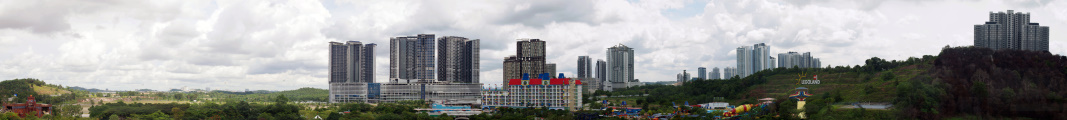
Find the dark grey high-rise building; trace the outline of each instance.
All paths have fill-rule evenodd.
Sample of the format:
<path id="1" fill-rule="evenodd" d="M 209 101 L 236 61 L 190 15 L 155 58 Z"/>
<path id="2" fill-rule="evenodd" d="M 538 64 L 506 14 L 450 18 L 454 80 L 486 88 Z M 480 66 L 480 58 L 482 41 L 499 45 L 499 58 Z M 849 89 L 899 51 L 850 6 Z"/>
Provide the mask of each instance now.
<path id="1" fill-rule="evenodd" d="M 991 48 L 992 49 L 1010 49 L 1023 50 L 1044 51 L 1048 51 L 1048 44 L 1049 26 L 1041 26 L 1037 23 L 1031 23 L 1029 13 L 1015 12 L 1011 9 L 1006 12 L 989 13 L 990 19 L 983 24 L 975 25 L 974 28 L 974 46 Z"/>
<path id="2" fill-rule="evenodd" d="M 557 78 L 558 73 L 556 73 L 556 64 L 552 63 L 547 63 L 546 65 L 545 63 L 544 70 L 545 68 L 544 73 L 548 73 L 551 78 Z"/>
<path id="3" fill-rule="evenodd" d="M 578 70 L 577 75 L 578 78 L 582 78 L 593 77 L 592 75 L 591 58 L 588 56 L 580 56 L 578 57 L 577 70 Z"/>
<path id="4" fill-rule="evenodd" d="M 438 38 L 437 51 L 437 81 L 442 81 L 464 83 L 479 83 L 479 40 L 478 39 L 470 40 L 468 38 L 452 36 L 447 36 Z"/>
<path id="5" fill-rule="evenodd" d="M 330 83 L 345 83 L 354 82 L 373 83 L 373 67 L 374 63 L 373 56 L 373 49 L 377 44 L 363 44 L 358 41 L 348 41 L 344 43 L 336 42 L 330 42 L 330 54 L 329 71 L 330 75 L 329 80 Z"/>
<path id="6" fill-rule="evenodd" d="M 601 59 L 596 60 L 595 76 L 593 76 L 599 80 L 601 84 L 606 83 L 604 82 L 606 79 L 607 71 L 606 66 L 607 68 L 607 62 Z"/>
<path id="7" fill-rule="evenodd" d="M 366 84 L 374 84 L 374 48 L 377 44 L 364 44 L 358 41 L 348 41 L 344 43 L 336 42 L 330 42 L 329 63 L 329 99 L 331 103 L 342 102 L 366 102 L 367 91 Z"/>
<path id="8" fill-rule="evenodd" d="M 678 74 L 677 77 L 677 81 L 676 79 L 677 85 L 683 85 L 691 79 L 691 75 L 690 74 L 685 71 L 687 70 L 683 70 L 683 72 Z"/>
<path id="9" fill-rule="evenodd" d="M 704 67 L 698 67 L 698 72 L 696 73 L 698 77 L 696 77 L 700 80 L 704 80 L 709 78 L 707 76 L 706 73 L 706 68 Z"/>
<path id="10" fill-rule="evenodd" d="M 390 81 L 405 80 L 416 80 L 424 82 L 434 81 L 435 77 L 434 67 L 435 67 L 434 45 L 435 37 L 433 34 L 420 34 L 416 36 L 396 37 L 390 39 Z"/>
<path id="11" fill-rule="evenodd" d="M 512 56 L 506 57 L 504 61 L 503 72 L 503 78 L 502 83 L 507 83 L 511 79 L 521 79 L 524 73 L 528 74 L 531 76 L 536 76 L 539 74 L 546 73 L 545 54 L 545 41 L 538 39 L 519 39 L 517 42 L 517 48 L 516 55 Z M 506 89 L 509 87 L 506 85 L 502 86 Z"/>

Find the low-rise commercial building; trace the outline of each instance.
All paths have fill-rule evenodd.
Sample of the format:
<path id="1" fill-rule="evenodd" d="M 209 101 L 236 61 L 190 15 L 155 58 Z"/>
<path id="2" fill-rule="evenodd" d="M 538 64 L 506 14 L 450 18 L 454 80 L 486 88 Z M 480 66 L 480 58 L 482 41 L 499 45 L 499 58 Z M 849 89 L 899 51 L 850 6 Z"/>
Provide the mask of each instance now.
<path id="1" fill-rule="evenodd" d="M 539 75 L 539 77 L 531 79 L 528 74 L 524 74 L 522 79 L 511 79 L 505 84 L 511 87 L 486 89 L 482 90 L 482 109 L 492 109 L 498 107 L 522 108 L 531 107 L 538 108 L 545 107 L 549 109 L 568 110 L 580 110 L 582 101 L 582 84 L 581 80 L 566 78 L 565 79 L 561 73 L 558 78 L 551 78 L 546 74 Z"/>

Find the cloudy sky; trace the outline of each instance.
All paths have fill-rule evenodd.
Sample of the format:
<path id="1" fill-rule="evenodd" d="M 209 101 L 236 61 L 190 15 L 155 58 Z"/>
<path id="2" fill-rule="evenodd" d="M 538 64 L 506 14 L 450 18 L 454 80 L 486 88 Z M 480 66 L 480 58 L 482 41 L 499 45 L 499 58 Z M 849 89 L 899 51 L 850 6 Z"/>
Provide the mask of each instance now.
<path id="1" fill-rule="evenodd" d="M 0 79 L 35 78 L 60 85 L 128 90 L 144 88 L 163 90 L 182 87 L 233 90 L 286 90 L 304 87 L 327 88 L 327 42 L 352 40 L 379 44 L 376 53 L 376 81 L 383 82 L 388 78 L 388 38 L 426 33 L 442 36 L 459 36 L 481 40 L 481 82 L 488 84 L 501 84 L 502 58 L 514 54 L 516 38 L 536 38 L 548 41 L 548 62 L 557 63 L 560 73 L 575 73 L 577 56 L 589 55 L 594 59 L 604 59 L 606 47 L 622 44 L 636 49 L 636 77 L 642 81 L 668 81 L 683 70 L 693 70 L 701 66 L 709 68 L 735 66 L 735 47 L 765 42 L 775 54 L 789 51 L 808 52 L 822 59 L 824 65 L 858 65 L 871 56 L 898 60 L 913 56 L 937 54 L 942 46 L 972 46 L 973 25 L 988 21 L 988 12 L 1012 10 L 1031 13 L 1031 21 L 1050 27 L 1050 53 L 1067 54 L 1067 41 L 1061 28 L 1067 28 L 1067 1 L 1021 0 L 1000 1 L 978 0 L 915 1 L 851 0 L 691 0 L 661 0 L 639 1 L 606 0 L 466 1 L 413 1 L 401 0 L 367 1 L 326 0 L 320 1 L 299 0 L 245 1 L 155 0 L 0 0 L 0 57 Z"/>

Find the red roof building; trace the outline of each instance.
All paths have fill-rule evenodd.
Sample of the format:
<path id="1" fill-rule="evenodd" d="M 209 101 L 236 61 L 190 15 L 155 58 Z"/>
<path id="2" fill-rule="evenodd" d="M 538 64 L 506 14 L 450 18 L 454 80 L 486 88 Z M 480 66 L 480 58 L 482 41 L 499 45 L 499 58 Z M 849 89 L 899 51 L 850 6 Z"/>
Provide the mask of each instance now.
<path id="1" fill-rule="evenodd" d="M 17 113 L 20 117 L 24 117 L 27 115 L 33 115 L 39 117 L 41 117 L 52 112 L 52 105 L 46 104 L 37 104 L 34 97 L 32 95 L 27 98 L 27 103 L 14 103 L 10 104 L 6 103 L 3 104 L 2 111 L 7 111 Z"/>
<path id="2" fill-rule="evenodd" d="M 582 82 L 576 79 L 563 78 L 561 74 L 559 78 L 551 78 L 544 75 L 539 78 L 533 78 L 523 77 L 526 79 L 510 79 L 503 85 L 510 86 L 502 89 L 486 89 L 482 91 L 482 108 L 509 107 L 521 108 L 530 107 L 536 108 L 545 107 L 549 109 L 572 110 L 580 110 L 582 101 Z"/>

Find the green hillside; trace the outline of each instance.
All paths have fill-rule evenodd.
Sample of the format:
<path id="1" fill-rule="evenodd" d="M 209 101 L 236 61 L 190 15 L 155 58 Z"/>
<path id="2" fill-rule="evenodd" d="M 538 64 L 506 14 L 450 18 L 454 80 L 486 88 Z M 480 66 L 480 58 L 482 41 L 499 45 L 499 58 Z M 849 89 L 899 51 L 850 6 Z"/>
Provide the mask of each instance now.
<path id="1" fill-rule="evenodd" d="M 229 99 L 241 101 L 264 102 L 269 102 L 279 95 L 284 95 L 290 100 L 296 102 L 314 101 L 319 102 L 323 102 L 327 101 L 328 97 L 328 90 L 315 88 L 306 87 L 295 90 L 290 90 L 275 92 L 266 93 L 260 92 L 234 92 L 214 91 L 208 94 L 208 95 L 218 99 L 224 100 Z"/>
<path id="2" fill-rule="evenodd" d="M 997 50 L 973 47 L 945 47 L 938 56 L 927 55 L 920 58 L 913 57 L 906 60 L 884 60 L 876 57 L 866 60 L 864 66 L 840 66 L 820 68 L 780 68 L 761 71 L 743 78 L 733 78 L 722 80 L 696 80 L 688 82 L 681 86 L 659 85 L 649 85 L 617 90 L 613 92 L 598 92 L 593 95 L 649 95 L 642 97 L 611 97 L 603 99 L 617 103 L 625 101 L 632 107 L 641 107 L 653 113 L 662 113 L 674 111 L 669 105 L 687 102 L 694 104 L 717 101 L 728 102 L 733 105 L 754 103 L 761 98 L 776 98 L 781 114 L 794 114 L 800 111 L 788 110 L 796 106 L 786 98 L 798 87 L 807 87 L 814 96 L 809 98 L 805 106 L 806 114 L 813 116 L 809 119 L 894 119 L 997 118 L 1067 118 L 1067 96 L 1067 75 L 1067 56 L 1053 55 L 1045 51 Z M 841 106 L 856 102 L 874 102 L 893 103 L 891 110 L 837 109 Z M 810 79 L 817 74 L 821 84 L 815 85 L 798 85 L 798 79 Z M 586 101 L 599 101 L 599 99 L 590 97 Z"/>
<path id="3" fill-rule="evenodd" d="M 67 102 L 73 102 L 76 98 L 87 96 L 87 92 L 67 89 L 61 86 L 52 84 L 47 84 L 43 81 L 31 78 L 27 78 L 23 79 L 19 79 L 5 80 L 0 83 L 0 98 L 6 98 L 4 99 L 14 97 L 16 98 L 12 101 L 7 102 L 24 102 L 31 94 L 41 103 L 55 104 Z"/>
<path id="4" fill-rule="evenodd" d="M 735 104 L 754 101 L 761 98 L 770 98 L 785 99 L 798 87 L 806 87 L 814 94 L 833 93 L 842 95 L 846 102 L 889 102 L 893 100 L 896 90 L 895 86 L 902 80 L 908 80 L 921 75 L 932 67 L 933 56 L 926 56 L 922 58 L 912 58 L 902 61 L 892 60 L 888 61 L 878 58 L 867 59 L 868 66 L 841 66 L 826 68 L 780 68 L 758 72 L 745 78 L 733 78 L 721 80 L 699 80 L 691 81 L 682 86 L 660 85 L 650 85 L 618 90 L 614 92 L 600 92 L 600 94 L 623 95 L 637 95 L 649 93 L 673 93 L 671 94 L 652 94 L 643 101 L 628 101 L 631 102 L 647 102 L 665 104 L 690 102 L 694 104 L 699 103 L 713 102 L 715 97 L 722 97 L 727 101 Z M 816 74 L 821 83 L 816 85 L 800 85 L 798 79 L 811 80 Z"/>

